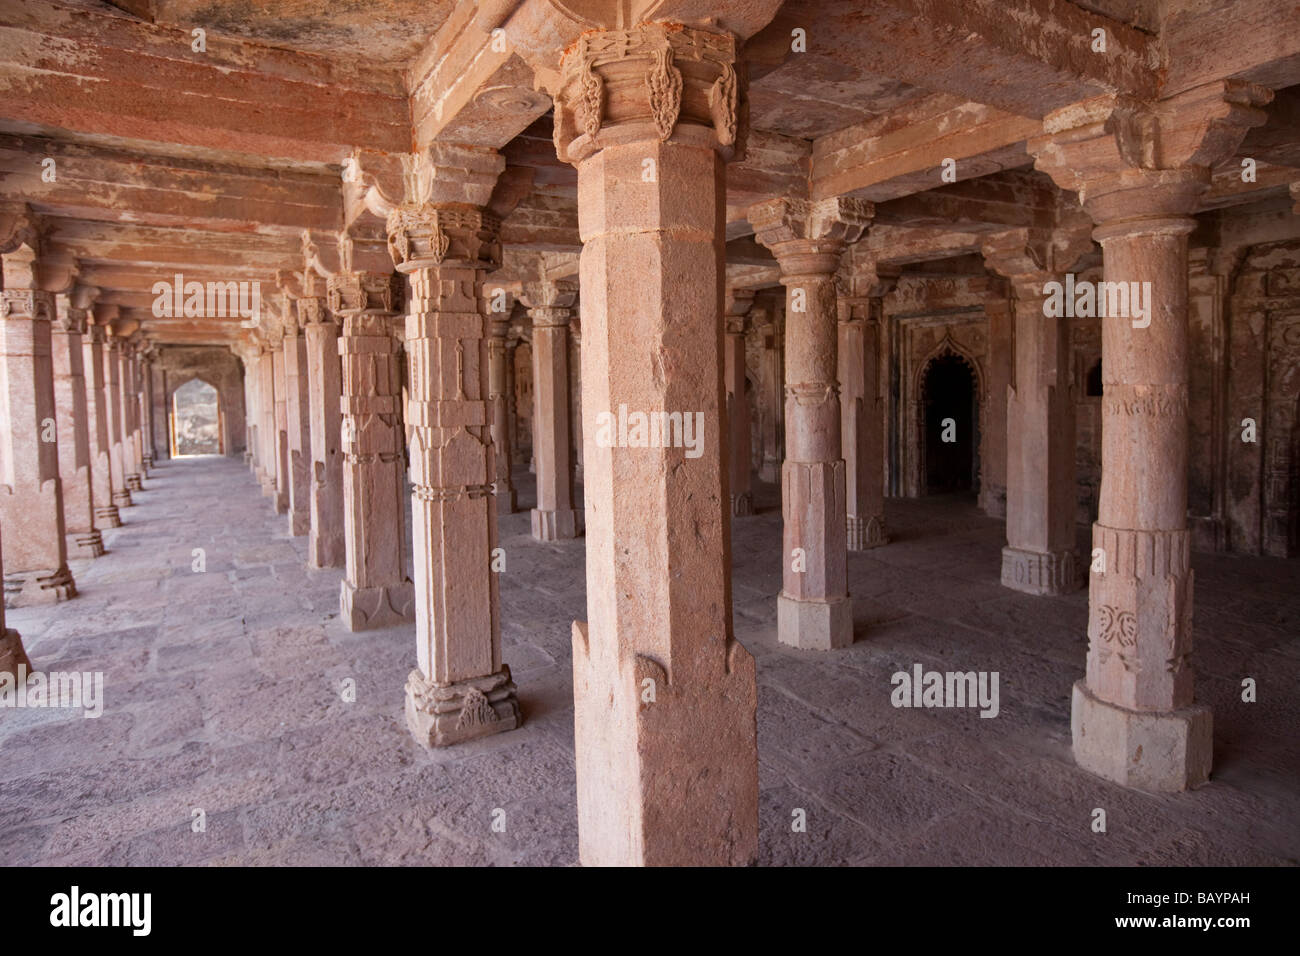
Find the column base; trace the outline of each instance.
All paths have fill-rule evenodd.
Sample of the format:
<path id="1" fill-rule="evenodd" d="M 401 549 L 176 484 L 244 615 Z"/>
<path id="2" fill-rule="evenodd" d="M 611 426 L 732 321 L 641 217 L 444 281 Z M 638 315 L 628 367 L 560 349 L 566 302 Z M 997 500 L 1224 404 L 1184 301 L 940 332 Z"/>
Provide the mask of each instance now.
<path id="1" fill-rule="evenodd" d="M 9 608 L 54 604 L 75 597 L 77 593 L 74 580 L 66 565 L 60 568 L 25 571 L 5 570 L 3 582 L 5 606 Z"/>
<path id="2" fill-rule="evenodd" d="M 143 458 L 143 465 L 146 472 L 154 467 L 154 458 L 150 455 L 146 454 Z"/>
<path id="3" fill-rule="evenodd" d="M 854 641 L 851 596 L 823 601 L 797 600 L 781 593 L 778 597 L 778 636 L 781 643 L 802 649 L 817 650 L 830 650 L 849 647 Z"/>
<path id="4" fill-rule="evenodd" d="M 134 506 L 134 503 L 128 490 L 113 490 L 112 497 L 113 505 L 119 508 Z"/>
<path id="5" fill-rule="evenodd" d="M 21 665 L 29 674 L 32 670 L 30 661 L 23 646 L 19 633 L 12 629 L 4 629 L 0 634 L 0 673 L 6 673 L 12 675 L 16 679 Z"/>
<path id="6" fill-rule="evenodd" d="M 113 528 L 121 527 L 122 523 L 117 505 L 109 505 L 94 508 L 95 523 L 98 527 Z"/>
<path id="7" fill-rule="evenodd" d="M 409 581 L 390 587 L 357 588 L 345 579 L 341 584 L 340 603 L 341 616 L 351 631 L 374 629 L 412 622 L 415 618 L 413 583 Z"/>
<path id="8" fill-rule="evenodd" d="M 1043 553 L 1016 549 L 1008 546 L 1003 548 L 1001 580 L 1002 585 L 1011 589 L 1034 595 L 1060 595 L 1078 590 L 1081 586 L 1074 550 Z"/>
<path id="9" fill-rule="evenodd" d="M 273 490 L 273 502 L 275 510 L 277 514 L 287 514 L 289 507 L 287 492 L 279 492 Z"/>
<path id="10" fill-rule="evenodd" d="M 1131 788 L 1156 792 L 1179 792 L 1200 786 L 1208 780 L 1213 758 L 1212 713 L 1209 707 L 1196 705 L 1168 712 L 1146 712 L 1129 710 L 1095 697 L 1082 679 L 1073 684 L 1071 725 L 1074 757 L 1080 767 L 1101 777 Z"/>
<path id="11" fill-rule="evenodd" d="M 735 494 L 731 495 L 731 513 L 733 517 L 740 517 L 751 516 L 753 512 L 752 494 L 747 492 L 739 495 Z"/>
<path id="12" fill-rule="evenodd" d="M 578 538 L 581 527 L 579 513 L 573 509 L 556 510 L 552 511 L 533 509 L 531 513 L 532 536 L 537 540 L 548 541 L 562 539 Z"/>
<path id="13" fill-rule="evenodd" d="M 851 551 L 862 551 L 882 546 L 888 542 L 888 537 L 885 532 L 883 518 L 876 516 L 865 517 L 847 516 L 847 549 Z"/>
<path id="14" fill-rule="evenodd" d="M 101 532 L 95 528 L 88 532 L 71 532 L 66 535 L 67 550 L 69 557 L 80 558 L 96 558 L 102 556 L 105 552 Z"/>
<path id="15" fill-rule="evenodd" d="M 128 492 L 133 491 L 143 491 L 142 479 L 139 474 L 128 474 L 125 479 L 126 488 Z"/>
<path id="16" fill-rule="evenodd" d="M 508 666 L 504 665 L 500 671 L 484 677 L 469 679 L 446 685 L 438 685 L 427 680 L 418 669 L 412 671 L 405 686 L 406 699 L 405 710 L 408 727 L 418 742 L 426 748 L 447 746 L 514 729 L 521 725 L 521 717 L 516 691 Z"/>

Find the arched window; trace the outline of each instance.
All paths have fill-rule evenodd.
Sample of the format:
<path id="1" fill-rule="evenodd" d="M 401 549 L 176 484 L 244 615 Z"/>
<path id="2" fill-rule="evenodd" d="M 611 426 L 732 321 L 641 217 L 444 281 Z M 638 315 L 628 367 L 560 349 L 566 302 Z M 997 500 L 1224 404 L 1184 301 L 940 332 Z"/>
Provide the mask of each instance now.
<path id="1" fill-rule="evenodd" d="M 173 446 L 175 456 L 182 457 L 198 455 L 219 454 L 223 452 L 221 436 L 219 398 L 217 389 L 200 379 L 195 378 L 178 387 L 173 394 Z"/>

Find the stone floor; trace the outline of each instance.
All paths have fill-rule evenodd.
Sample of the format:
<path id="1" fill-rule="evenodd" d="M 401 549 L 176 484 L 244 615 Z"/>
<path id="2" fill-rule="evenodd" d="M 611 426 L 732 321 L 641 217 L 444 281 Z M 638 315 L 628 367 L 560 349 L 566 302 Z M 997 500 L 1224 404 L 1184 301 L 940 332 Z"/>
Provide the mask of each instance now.
<path id="1" fill-rule="evenodd" d="M 420 750 L 404 727 L 402 687 L 415 658 L 410 627 L 351 635 L 336 619 L 340 572 L 305 569 L 305 539 L 293 539 L 240 463 L 212 458 L 171 461 L 158 466 L 120 529 L 105 535 L 110 555 L 73 566 L 82 596 L 59 607 L 10 611 L 38 670 L 103 671 L 106 709 L 98 720 L 59 710 L 0 709 L 0 864 L 571 864 L 577 862 L 569 623 L 584 616 L 583 542 L 541 544 L 530 539 L 528 511 L 502 517 L 504 654 L 515 675 L 526 722 L 518 731 L 440 752 Z M 1076 769 L 1069 752 L 1069 695 L 1085 661 L 1086 596 L 1033 599 L 998 586 L 1001 528 L 964 497 L 888 501 L 889 547 L 849 558 L 859 640 L 851 649 L 825 654 L 784 649 L 774 635 L 780 519 L 774 487 L 761 486 L 758 515 L 735 523 L 735 633 L 758 659 L 762 864 L 1293 864 L 1300 860 L 1300 561 L 1196 556 L 1198 698 L 1214 707 L 1216 754 L 1213 781 L 1191 795 L 1153 796 L 1124 790 Z M 1000 672 L 1000 715 L 982 720 L 975 710 L 894 709 L 889 676 L 916 663 L 928 669 Z M 1239 699 L 1244 677 L 1258 681 L 1258 703 Z M 1092 833 L 1093 809 L 1106 810 L 1107 833 Z M 532 504 L 530 476 L 520 473 L 520 504 Z M 806 812 L 807 832 L 791 832 L 796 809 Z M 203 548 L 207 570 L 194 572 L 194 548 Z M 206 831 L 192 832 L 195 809 L 205 812 Z M 347 680 L 355 681 L 355 703 L 340 694 Z"/>

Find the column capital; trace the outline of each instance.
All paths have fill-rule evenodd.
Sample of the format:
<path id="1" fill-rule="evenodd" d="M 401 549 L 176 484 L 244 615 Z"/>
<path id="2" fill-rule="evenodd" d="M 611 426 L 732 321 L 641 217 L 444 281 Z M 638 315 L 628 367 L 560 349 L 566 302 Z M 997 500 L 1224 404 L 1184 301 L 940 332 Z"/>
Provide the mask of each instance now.
<path id="1" fill-rule="evenodd" d="M 577 299 L 578 287 L 575 282 L 563 279 L 542 279 L 537 281 L 523 282 L 519 297 L 533 321 L 534 327 L 551 327 L 567 325 L 572 317 L 572 308 Z"/>
<path id="2" fill-rule="evenodd" d="M 497 269 L 501 264 L 500 218 L 481 208 L 463 203 L 445 204 L 406 202 L 393 208 L 387 216 L 388 249 L 398 272 L 407 273 L 423 268 L 456 267 L 479 270 Z"/>
<path id="3" fill-rule="evenodd" d="M 1041 294 L 1043 283 L 1058 275 L 1068 272 L 1094 246 L 1088 221 L 1080 217 L 1074 221 L 1054 229 L 1038 228 L 1021 228 L 1005 230 L 992 234 L 982 242 L 981 250 L 987 267 L 1008 280 L 1015 290 L 1018 300 L 1026 301 Z"/>
<path id="4" fill-rule="evenodd" d="M 341 316 L 369 313 L 397 314 L 401 299 L 401 276 L 393 273 L 347 271 L 338 273 L 330 277 L 327 282 L 327 295 L 328 307 L 331 312 Z"/>
<path id="5" fill-rule="evenodd" d="M 743 335 L 748 324 L 747 317 L 755 299 L 756 289 L 728 287 L 725 294 L 724 319 L 726 333 L 733 335 Z"/>
<path id="6" fill-rule="evenodd" d="M 1242 80 L 1221 80 L 1151 103 L 1109 93 L 1050 113 L 1044 119 L 1044 134 L 1027 141 L 1037 169 L 1049 174 L 1061 189 L 1077 192 L 1086 211 L 1098 225 L 1124 223 L 1145 231 L 1164 231 L 1161 221 L 1189 217 L 1196 211 L 1202 194 L 1209 186 L 1211 167 L 1234 154 L 1247 130 L 1267 120 L 1263 108 L 1272 98 L 1271 90 Z"/>
<path id="7" fill-rule="evenodd" d="M 771 251 L 781 265 L 782 279 L 802 275 L 831 275 L 839 266 L 839 259 L 846 246 L 858 240 L 867 228 L 874 214 L 874 204 L 863 200 L 840 197 L 813 201 L 789 196 L 761 202 L 749 208 L 747 217 L 754 228 L 756 240 Z"/>
<path id="8" fill-rule="evenodd" d="M 558 157 L 575 164 L 603 148 L 623 143 L 665 141 L 671 137 L 707 144 L 730 157 L 741 129 L 740 80 L 736 70 L 736 41 L 734 36 L 673 23 L 647 22 L 628 29 L 588 30 L 563 54 L 558 75 L 550 77 L 550 92 L 555 102 L 554 141 Z"/>
<path id="9" fill-rule="evenodd" d="M 840 269 L 836 276 L 837 291 L 841 299 L 847 299 L 855 305 L 861 300 L 880 298 L 892 292 L 896 287 L 900 272 L 899 267 L 883 266 L 867 252 L 865 245 L 854 245 L 841 258 Z"/>
<path id="10" fill-rule="evenodd" d="M 298 323 L 303 328 L 313 325 L 337 325 L 337 320 L 328 307 L 326 297 L 322 296 L 308 295 L 298 298 L 295 302 Z"/>
<path id="11" fill-rule="evenodd" d="M 53 326 L 53 332 L 67 334 L 84 334 L 87 327 L 88 311 L 84 308 L 79 308 L 74 305 L 72 298 L 69 294 L 61 293 L 55 297 L 55 314 L 56 320 Z"/>
<path id="12" fill-rule="evenodd" d="M 0 320 L 11 318 L 41 320 L 52 320 L 55 315 L 55 306 L 53 294 L 36 289 L 26 289 L 17 288 L 0 290 Z"/>

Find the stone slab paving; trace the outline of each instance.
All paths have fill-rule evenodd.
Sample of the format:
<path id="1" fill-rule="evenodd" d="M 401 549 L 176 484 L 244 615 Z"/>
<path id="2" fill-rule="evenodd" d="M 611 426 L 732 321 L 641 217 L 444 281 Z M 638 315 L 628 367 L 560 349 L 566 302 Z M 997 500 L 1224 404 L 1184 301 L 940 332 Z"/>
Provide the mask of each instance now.
<path id="1" fill-rule="evenodd" d="M 577 860 L 569 622 L 586 616 L 582 542 L 535 542 L 529 532 L 532 478 L 520 471 L 520 512 L 501 518 L 503 644 L 526 720 L 522 729 L 436 753 L 420 749 L 404 726 L 402 687 L 415 658 L 411 627 L 350 634 L 338 620 L 339 571 L 306 568 L 306 538 L 293 538 L 240 463 L 210 457 L 164 462 L 155 470 L 119 529 L 105 533 L 107 557 L 72 563 L 81 596 L 54 608 L 16 609 L 8 614 L 39 671 L 103 671 L 104 716 L 53 709 L 0 709 L 0 864 L 574 864 Z M 734 523 L 735 631 L 758 662 L 761 864 L 1296 864 L 1300 853 L 1300 561 L 1196 555 L 1197 697 L 1214 707 L 1216 754 L 1212 783 L 1189 795 L 1155 796 L 1126 790 L 1076 769 L 1069 748 L 1069 688 L 1084 670 L 1087 597 L 1031 598 L 999 587 L 1001 523 L 981 515 L 966 497 L 887 501 L 888 547 L 849 556 L 857 643 L 836 652 L 795 651 L 777 644 L 775 623 L 780 517 L 775 487 L 758 484 L 755 516 Z M 975 710 L 894 708 L 890 675 L 919 663 L 928 671 L 999 671 L 1000 714 L 985 720 Z M 1258 703 L 1241 702 L 1242 678 L 1258 681 Z M 1107 833 L 1092 833 L 1093 810 L 1107 813 Z M 203 810 L 206 829 L 194 833 L 195 810 Z"/>

